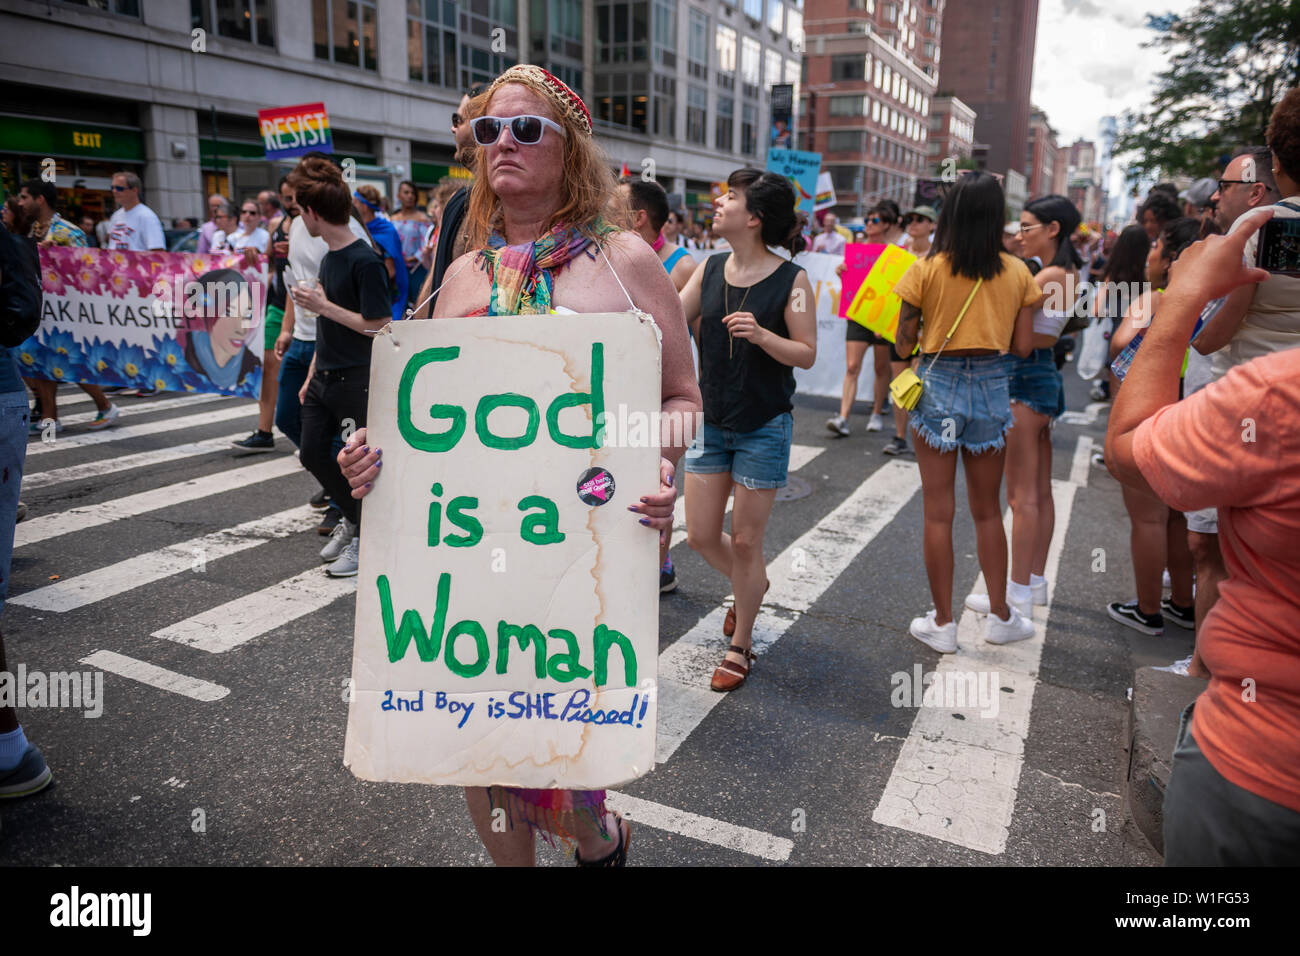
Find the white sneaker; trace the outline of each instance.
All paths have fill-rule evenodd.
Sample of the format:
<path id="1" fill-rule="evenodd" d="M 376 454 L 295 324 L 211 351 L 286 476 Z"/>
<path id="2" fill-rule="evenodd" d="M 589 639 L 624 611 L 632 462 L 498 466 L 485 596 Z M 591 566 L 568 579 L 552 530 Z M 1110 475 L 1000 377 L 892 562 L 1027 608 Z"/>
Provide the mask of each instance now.
<path id="1" fill-rule="evenodd" d="M 1031 575 L 1030 582 L 1030 587 L 1032 595 L 1032 603 L 1036 606 L 1046 606 L 1048 603 L 1048 592 L 1046 578 L 1039 578 L 1036 582 L 1034 579 L 1035 576 Z"/>
<path id="2" fill-rule="evenodd" d="M 847 437 L 850 433 L 846 420 L 840 416 L 835 416 L 827 420 L 826 425 L 829 431 L 841 437 Z"/>
<path id="3" fill-rule="evenodd" d="M 883 415 L 873 413 L 870 417 L 865 430 L 872 432 L 878 432 L 883 430 Z"/>
<path id="4" fill-rule="evenodd" d="M 955 653 L 958 647 L 956 637 L 956 621 L 950 621 L 947 625 L 939 626 L 935 623 L 936 610 L 932 610 L 923 617 L 914 618 L 910 623 L 909 631 L 912 636 L 932 649 L 941 653 Z"/>
<path id="5" fill-rule="evenodd" d="M 1156 671 L 1168 672 L 1183 676 L 1189 676 L 1189 669 L 1192 658 L 1190 656 L 1166 666 L 1156 667 L 1151 668 Z"/>
<path id="6" fill-rule="evenodd" d="M 1009 618 L 1004 621 L 990 614 L 986 620 L 984 638 L 986 642 L 996 644 L 1007 644 L 1027 639 L 1034 636 L 1035 630 L 1033 622 L 1024 616 L 1014 607 L 1009 607 Z"/>
<path id="7" fill-rule="evenodd" d="M 332 562 L 339 558 L 344 551 L 357 535 L 358 527 L 344 517 L 339 520 L 332 533 L 330 539 L 320 552 L 321 561 Z"/>
<path id="8" fill-rule="evenodd" d="M 988 615 L 990 611 L 990 602 L 988 594 L 970 593 L 965 600 L 965 607 L 981 615 Z M 1016 610 L 1024 617 L 1032 619 L 1032 604 L 1012 602 L 1008 594 L 1008 605 Z"/>
<path id="9" fill-rule="evenodd" d="M 325 571 L 327 575 L 334 578 L 356 576 L 358 572 L 359 560 L 359 535 L 353 537 L 336 560 L 329 564 Z"/>
<path id="10" fill-rule="evenodd" d="M 110 427 L 117 424 L 120 414 L 119 408 L 114 404 L 110 403 L 109 409 L 98 413 L 95 419 L 87 424 L 88 429 L 96 430 Z"/>

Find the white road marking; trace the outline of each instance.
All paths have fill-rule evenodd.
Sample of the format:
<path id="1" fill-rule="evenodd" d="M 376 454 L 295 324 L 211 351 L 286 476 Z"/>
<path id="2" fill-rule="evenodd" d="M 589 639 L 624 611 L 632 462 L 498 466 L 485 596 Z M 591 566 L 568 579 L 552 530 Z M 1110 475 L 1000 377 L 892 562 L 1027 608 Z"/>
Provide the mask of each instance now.
<path id="1" fill-rule="evenodd" d="M 978 707 L 955 711 L 939 707 L 920 707 L 872 818 L 874 822 L 924 835 L 993 855 L 1004 853 L 1015 806 L 1049 611 L 1077 485 L 1053 480 L 1056 522 L 1045 570 L 1049 590 L 1047 607 L 1034 607 L 1035 637 L 1010 645 L 992 645 L 982 641 L 983 619 L 965 608 L 958 624 L 959 653 L 943 656 L 935 670 L 937 683 L 949 672 L 991 672 L 996 674 L 999 695 L 997 716 L 983 717 Z M 982 575 L 973 590 L 984 591 Z"/>
<path id="2" fill-rule="evenodd" d="M 356 578 L 330 578 L 322 564 L 255 593 L 245 595 L 157 631 L 151 636 L 172 641 L 212 653 L 223 653 L 355 592 Z"/>
<path id="3" fill-rule="evenodd" d="M 1059 421 L 1066 424 L 1083 425 L 1093 424 L 1104 410 L 1108 409 L 1110 403 L 1104 402 L 1094 402 L 1087 405 L 1083 411 L 1066 411 L 1059 417 Z"/>
<path id="4" fill-rule="evenodd" d="M 208 474 L 199 478 L 160 487 L 100 503 L 71 509 L 30 519 L 16 526 L 14 544 L 15 549 L 67 534 L 84 530 L 186 502 L 210 498 L 215 495 L 302 471 L 302 465 L 292 456 L 260 461 L 256 464 Z"/>
<path id="5" fill-rule="evenodd" d="M 149 466 L 220 451 L 234 451 L 232 442 L 248 435 L 246 430 L 227 436 L 137 453 L 102 459 L 71 466 L 23 475 L 22 488 L 24 492 L 58 483 L 79 480 L 85 480 L 136 468 Z"/>
<path id="6" fill-rule="evenodd" d="M 824 593 L 877 534 L 889 524 L 920 488 L 918 473 L 912 464 L 892 461 L 878 469 L 833 510 L 766 566 L 772 584 L 753 630 L 753 651 L 759 655 L 777 641 Z M 658 660 L 658 722 L 656 762 L 665 763 L 715 706 L 727 696 L 709 690 L 710 678 L 727 645 L 721 631 L 726 609 L 717 608 L 661 653 Z"/>
<path id="7" fill-rule="evenodd" d="M 123 416 L 119 421 L 125 420 L 129 413 L 143 414 L 225 399 L 230 397 L 213 393 L 200 393 L 180 397 L 138 404 L 117 404 Z M 60 420 L 64 426 L 77 425 L 93 421 L 99 413 L 96 408 L 89 411 L 60 416 Z M 114 396 L 108 396 L 111 403 Z"/>
<path id="8" fill-rule="evenodd" d="M 100 444 L 184 429 L 201 427 L 242 417 L 253 418 L 256 413 L 256 405 L 239 404 L 200 414 L 170 418 L 142 424 L 120 426 L 86 434 L 62 435 L 49 442 L 41 440 L 30 442 L 26 453 L 28 460 L 36 455 L 77 447 Z"/>
<path id="9" fill-rule="evenodd" d="M 185 675 L 130 657 L 106 650 L 99 650 L 82 659 L 81 663 L 163 690 L 179 694 L 203 702 L 213 702 L 224 698 L 230 693 L 230 689 L 220 685 Z"/>
<path id="10" fill-rule="evenodd" d="M 643 824 L 767 860 L 783 861 L 788 859 L 794 845 L 792 840 L 649 801 L 611 790 L 607 795 L 607 807 L 622 814 L 634 825 Z"/>
<path id="11" fill-rule="evenodd" d="M 27 592 L 9 597 L 7 601 L 21 606 L 60 613 L 74 610 L 186 571 L 197 571 L 207 563 L 251 548 L 275 538 L 286 537 L 307 530 L 320 520 L 318 515 L 310 514 L 311 525 L 307 521 L 309 508 L 304 505 L 137 556 Z"/>
<path id="12" fill-rule="evenodd" d="M 821 446 L 809 446 L 794 444 L 791 448 L 788 472 L 795 472 L 807 465 L 826 449 Z M 685 495 L 679 495 L 675 502 L 673 532 L 670 547 L 675 547 L 686 539 L 685 520 Z M 730 513 L 734 500 L 729 497 L 724 513 Z M 684 466 L 680 471 L 685 472 Z"/>
<path id="13" fill-rule="evenodd" d="M 1093 442 L 1091 437 L 1086 435 L 1078 437 L 1071 465 L 1069 481 L 1073 484 L 1080 486 L 1087 486 L 1091 465 L 1091 459 L 1093 451 Z"/>

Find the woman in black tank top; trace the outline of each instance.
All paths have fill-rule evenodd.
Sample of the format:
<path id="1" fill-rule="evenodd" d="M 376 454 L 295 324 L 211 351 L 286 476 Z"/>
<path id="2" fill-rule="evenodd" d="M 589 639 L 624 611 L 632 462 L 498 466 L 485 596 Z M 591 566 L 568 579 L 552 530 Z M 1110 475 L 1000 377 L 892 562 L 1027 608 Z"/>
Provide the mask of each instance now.
<path id="1" fill-rule="evenodd" d="M 731 582 L 736 604 L 726 614 L 723 632 L 733 640 L 725 658 L 712 677 L 714 691 L 732 691 L 744 682 L 752 659 L 752 630 L 767 585 L 762 543 L 777 489 L 785 485 L 792 431 L 793 367 L 810 368 L 816 357 L 816 317 L 811 285 L 803 269 L 769 251 L 767 246 L 782 246 L 795 255 L 805 246 L 793 188 L 783 176 L 744 168 L 728 178 L 729 192 L 715 202 L 714 231 L 730 242 L 732 254 L 710 256 L 681 292 L 685 314 L 699 349 L 703 422 L 686 454 L 686 518 L 689 544 Z M 731 535 L 722 532 L 727 500 L 734 491 Z"/>

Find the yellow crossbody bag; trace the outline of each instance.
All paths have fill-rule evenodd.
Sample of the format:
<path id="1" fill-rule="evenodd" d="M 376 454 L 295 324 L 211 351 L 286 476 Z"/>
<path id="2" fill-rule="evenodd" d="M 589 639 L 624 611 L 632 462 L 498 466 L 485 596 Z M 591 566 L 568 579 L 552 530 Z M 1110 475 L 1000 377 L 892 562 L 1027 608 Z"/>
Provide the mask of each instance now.
<path id="1" fill-rule="evenodd" d="M 923 388 L 922 379 L 908 366 L 890 384 L 890 390 L 894 403 L 899 407 L 910 411 L 915 408 L 920 399 Z M 939 351 L 935 355 L 930 364 L 931 369 L 959 326 L 983 280 L 979 278 L 970 293 Z"/>

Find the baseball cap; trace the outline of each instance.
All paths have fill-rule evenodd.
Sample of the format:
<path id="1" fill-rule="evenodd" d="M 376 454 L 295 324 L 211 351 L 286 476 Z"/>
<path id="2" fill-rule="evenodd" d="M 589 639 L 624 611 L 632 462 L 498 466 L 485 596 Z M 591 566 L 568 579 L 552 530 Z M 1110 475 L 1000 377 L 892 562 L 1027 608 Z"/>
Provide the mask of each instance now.
<path id="1" fill-rule="evenodd" d="M 1185 190 L 1179 194 L 1179 198 L 1199 208 L 1203 208 L 1209 205 L 1211 198 L 1218 187 L 1217 180 L 1206 177 L 1195 181 Z"/>

